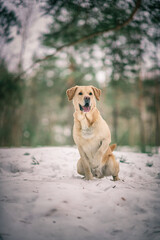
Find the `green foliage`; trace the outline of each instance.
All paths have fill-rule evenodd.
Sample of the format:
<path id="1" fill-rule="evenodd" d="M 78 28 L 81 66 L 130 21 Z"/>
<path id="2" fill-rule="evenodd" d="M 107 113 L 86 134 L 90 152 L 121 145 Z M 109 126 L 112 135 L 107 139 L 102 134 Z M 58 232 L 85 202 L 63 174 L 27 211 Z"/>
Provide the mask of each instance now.
<path id="1" fill-rule="evenodd" d="M 23 99 L 23 95 L 24 87 L 22 79 L 19 79 L 19 81 L 15 81 L 15 75 L 9 72 L 3 60 L 0 64 L 0 117 L 0 142 L 2 146 L 4 146 L 19 145 L 21 140 L 20 135 L 20 130 L 21 128 L 20 123 L 21 119 L 20 112 L 20 107 L 22 103 Z M 17 136 L 18 138 L 14 137 Z"/>
<path id="2" fill-rule="evenodd" d="M 148 167 L 152 167 L 153 166 L 153 162 L 149 161 L 146 163 L 147 168 Z"/>
<path id="3" fill-rule="evenodd" d="M 120 0 L 112 1 L 107 1 L 102 0 L 96 1 L 88 0 L 90 1 L 77 1 L 71 0 L 67 1 L 63 0 L 56 1 L 48 0 L 43 8 L 46 14 L 53 16 L 53 22 L 50 26 L 50 32 L 43 35 L 43 41 L 44 45 L 51 47 L 58 47 L 64 44 L 69 44 L 67 43 L 73 42 L 85 36 L 87 36 L 96 32 L 102 32 L 105 30 L 113 28 L 122 23 L 129 17 L 132 11 L 135 4 L 134 1 L 124 1 Z M 94 38 L 80 44 L 82 45 L 90 45 L 96 42 L 99 38 Z"/>
<path id="4" fill-rule="evenodd" d="M 25 155 L 26 156 L 30 155 L 31 154 L 27 152 L 23 154 Z"/>
<path id="5" fill-rule="evenodd" d="M 22 84 L 23 83 L 19 84 L 19 81 L 15 81 L 15 75 L 9 72 L 3 60 L 0 64 L 0 99 L 0 103 L 1 109 L 6 105 L 11 105 L 15 106 L 22 102 Z"/>
<path id="6" fill-rule="evenodd" d="M 32 165 L 39 165 L 39 162 L 33 155 L 32 160 Z"/>
<path id="7" fill-rule="evenodd" d="M 0 37 L 5 39 L 5 43 L 8 43 L 12 41 L 13 39 L 13 34 L 11 34 L 11 28 L 15 26 L 18 28 L 20 28 L 20 24 L 21 25 L 19 21 L 16 16 L 15 12 L 13 10 L 9 10 L 5 5 L 4 7 L 4 4 L 1 0 L 0 2 Z"/>
<path id="8" fill-rule="evenodd" d="M 127 158 L 126 157 L 122 155 L 119 160 L 121 164 L 122 163 L 129 164 L 129 162 L 127 162 Z"/>

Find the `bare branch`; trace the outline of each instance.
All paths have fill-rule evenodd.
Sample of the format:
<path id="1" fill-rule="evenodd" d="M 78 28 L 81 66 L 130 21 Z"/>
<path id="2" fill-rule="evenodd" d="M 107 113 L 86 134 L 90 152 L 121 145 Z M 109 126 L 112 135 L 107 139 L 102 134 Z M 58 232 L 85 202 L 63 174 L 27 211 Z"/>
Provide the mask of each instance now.
<path id="1" fill-rule="evenodd" d="M 122 23 L 115 27 L 109 29 L 105 29 L 105 30 L 93 33 L 89 35 L 83 37 L 78 40 L 72 42 L 61 46 L 56 49 L 55 53 L 48 55 L 40 59 L 38 59 L 29 67 L 15 78 L 15 80 L 19 79 L 19 78 L 31 69 L 37 64 L 42 62 L 54 56 L 59 52 L 68 47 L 77 45 L 78 44 L 84 41 L 91 39 L 91 38 L 99 36 L 112 31 L 117 31 L 129 24 L 133 19 L 133 18 L 135 15 L 141 4 L 141 0 L 137 0 L 135 6 L 134 10 L 133 11 L 127 20 L 126 20 Z"/>

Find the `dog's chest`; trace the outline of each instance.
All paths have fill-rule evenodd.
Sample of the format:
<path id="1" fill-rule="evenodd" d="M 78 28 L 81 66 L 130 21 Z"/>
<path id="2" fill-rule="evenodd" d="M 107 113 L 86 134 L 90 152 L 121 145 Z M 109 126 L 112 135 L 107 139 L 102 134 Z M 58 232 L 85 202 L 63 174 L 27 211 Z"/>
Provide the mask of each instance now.
<path id="1" fill-rule="evenodd" d="M 90 139 L 90 138 L 94 137 L 94 127 L 92 126 L 89 127 L 86 119 L 85 118 L 82 122 L 81 120 L 81 131 L 82 137 L 86 139 Z"/>

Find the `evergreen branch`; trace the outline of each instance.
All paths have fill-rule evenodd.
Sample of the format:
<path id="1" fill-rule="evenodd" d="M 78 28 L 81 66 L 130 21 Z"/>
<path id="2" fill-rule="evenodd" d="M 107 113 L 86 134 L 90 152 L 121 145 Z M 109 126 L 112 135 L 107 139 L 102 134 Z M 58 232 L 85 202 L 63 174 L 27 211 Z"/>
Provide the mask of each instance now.
<path id="1" fill-rule="evenodd" d="M 120 24 L 115 27 L 109 29 L 105 29 L 105 30 L 93 33 L 89 35 L 83 37 L 70 43 L 63 45 L 60 47 L 56 48 L 56 49 L 55 53 L 48 55 L 40 59 L 38 59 L 31 64 L 27 69 L 18 75 L 15 79 L 16 80 L 17 80 L 27 72 L 31 69 L 37 64 L 46 60 L 54 56 L 59 52 L 68 47 L 74 46 L 84 41 L 91 39 L 91 38 L 99 36 L 112 31 L 117 31 L 129 24 L 133 19 L 135 15 L 141 4 L 141 0 L 137 0 L 135 6 L 134 10 L 133 11 L 127 20 Z"/>

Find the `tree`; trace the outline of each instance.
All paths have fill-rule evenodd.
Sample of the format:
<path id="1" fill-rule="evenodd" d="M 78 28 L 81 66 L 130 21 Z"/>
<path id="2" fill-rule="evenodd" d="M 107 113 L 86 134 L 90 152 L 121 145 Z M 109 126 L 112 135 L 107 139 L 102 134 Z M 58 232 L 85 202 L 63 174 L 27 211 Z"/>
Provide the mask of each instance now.
<path id="1" fill-rule="evenodd" d="M 11 73 L 8 69 L 5 58 L 7 54 L 5 50 L 5 46 L 12 42 L 14 38 L 13 30 L 16 30 L 18 34 L 21 24 L 14 11 L 9 9 L 1 0 L 0 2 L 0 40 L 1 38 L 0 45 L 0 101 L 0 142 L 3 147 L 7 145 L 11 146 L 12 144 L 19 145 L 21 140 L 20 139 L 21 135 L 20 128 L 20 122 L 18 117 L 19 115 L 19 110 L 17 107 L 22 101 L 22 94 L 21 96 L 23 86 L 23 82 L 20 77 L 20 83 L 14 82 L 15 74 Z"/>
<path id="2" fill-rule="evenodd" d="M 22 81 L 21 84 L 17 84 L 14 80 L 15 76 L 15 74 L 9 72 L 5 63 L 1 61 L 0 66 L 0 119 L 0 142 L 1 146 L 12 146 L 12 145 L 16 146 L 20 145 L 21 139 L 21 126 L 20 122 L 21 122 L 20 110 L 19 106 L 20 106 L 23 100 L 22 95 L 24 86 Z"/>
<path id="3" fill-rule="evenodd" d="M 12 29 L 15 27 L 17 29 L 17 33 L 19 30 L 21 25 L 20 22 L 17 17 L 14 11 L 7 8 L 1 0 L 0 3 L 0 40 L 1 38 L 0 45 L 0 58 L 3 59 L 5 54 L 3 50 L 4 49 L 4 45 L 9 43 L 13 40 L 14 36 L 13 37 Z"/>

